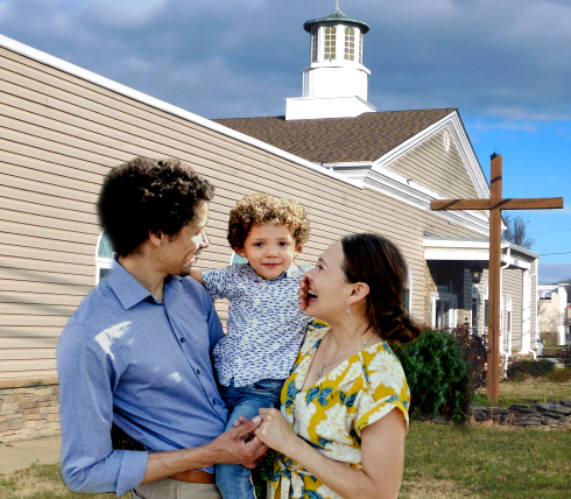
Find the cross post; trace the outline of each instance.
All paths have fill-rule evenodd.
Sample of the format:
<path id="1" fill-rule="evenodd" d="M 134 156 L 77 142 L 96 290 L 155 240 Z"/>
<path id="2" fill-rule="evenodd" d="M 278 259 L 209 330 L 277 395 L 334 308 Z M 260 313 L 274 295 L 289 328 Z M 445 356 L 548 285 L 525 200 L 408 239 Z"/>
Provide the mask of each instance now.
<path id="1" fill-rule="evenodd" d="M 490 198 L 466 200 L 459 199 L 437 200 L 431 202 L 431 210 L 435 211 L 456 210 L 490 210 L 489 231 L 489 294 L 491 298 L 489 302 L 489 311 L 487 363 L 488 368 L 487 381 L 487 396 L 489 400 L 497 402 L 499 398 L 500 360 L 500 320 L 501 268 L 501 210 L 515 210 L 563 208 L 563 197 L 552 198 L 502 199 L 502 155 L 493 154 L 491 158 L 491 175 Z"/>

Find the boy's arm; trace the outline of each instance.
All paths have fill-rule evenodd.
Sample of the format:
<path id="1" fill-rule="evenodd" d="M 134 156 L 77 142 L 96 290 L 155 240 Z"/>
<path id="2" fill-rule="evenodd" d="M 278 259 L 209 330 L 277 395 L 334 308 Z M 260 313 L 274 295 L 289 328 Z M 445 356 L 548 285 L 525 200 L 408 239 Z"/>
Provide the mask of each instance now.
<path id="1" fill-rule="evenodd" d="M 200 270 L 191 268 L 190 271 L 190 275 L 193 279 L 197 281 L 204 286 L 203 276 L 202 275 L 202 271 Z"/>

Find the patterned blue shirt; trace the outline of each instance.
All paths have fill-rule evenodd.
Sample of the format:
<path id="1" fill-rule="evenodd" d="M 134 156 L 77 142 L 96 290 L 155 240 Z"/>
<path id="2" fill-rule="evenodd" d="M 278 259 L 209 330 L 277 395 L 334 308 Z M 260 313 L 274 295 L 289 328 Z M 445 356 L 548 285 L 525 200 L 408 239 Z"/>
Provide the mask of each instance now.
<path id="1" fill-rule="evenodd" d="M 162 451 L 196 447 L 210 442 L 224 431 L 228 413 L 218 391 L 211 364 L 211 351 L 224 334 L 210 297 L 201 285 L 192 279 L 172 276 L 165 281 L 163 302 L 159 301 L 116 261 L 111 272 L 83 301 L 63 330 L 57 348 L 62 446 L 61 452 L 62 472 L 66 485 L 73 490 L 83 492 L 115 492 L 118 497 L 140 484 L 147 470 L 147 453 L 112 449 L 110 431 L 113 422 L 145 446 L 148 451 Z"/>
<path id="2" fill-rule="evenodd" d="M 249 264 L 243 264 L 216 270 L 203 270 L 203 280 L 206 288 L 213 299 L 224 298 L 229 299 L 228 333 L 215 347 L 213 353 L 214 362 L 220 384 L 230 386 L 232 378 L 236 387 L 241 387 L 252 384 L 262 379 L 286 379 L 295 360 L 304 337 L 306 326 L 312 319 L 299 310 L 298 297 L 299 283 L 303 275 L 312 266 L 298 267 L 294 264 L 278 278 L 271 280 L 266 280 L 259 276 Z"/>

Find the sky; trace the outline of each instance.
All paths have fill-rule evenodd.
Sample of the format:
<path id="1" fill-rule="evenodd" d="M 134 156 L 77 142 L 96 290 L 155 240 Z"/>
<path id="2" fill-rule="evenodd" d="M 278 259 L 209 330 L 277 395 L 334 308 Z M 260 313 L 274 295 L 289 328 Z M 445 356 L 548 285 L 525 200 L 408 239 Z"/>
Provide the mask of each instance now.
<path id="1" fill-rule="evenodd" d="M 508 212 L 527 221 L 528 234 L 536 240 L 532 250 L 541 255 L 539 282 L 554 282 L 571 276 L 571 0 L 340 0 L 340 9 L 347 15 L 367 22 L 371 28 L 364 41 L 364 63 L 371 71 L 368 100 L 380 111 L 450 107 L 458 108 L 483 170 L 489 179 L 490 156 L 494 151 L 503 155 L 503 193 L 505 197 L 565 197 L 566 207 L 562 210 Z M 301 97 L 302 83 L 300 71 L 309 61 L 309 34 L 303 30 L 303 22 L 330 14 L 335 7 L 335 0 L 0 0 L 0 33 L 35 48 L 207 118 L 217 118 L 284 115 L 286 97 Z"/>

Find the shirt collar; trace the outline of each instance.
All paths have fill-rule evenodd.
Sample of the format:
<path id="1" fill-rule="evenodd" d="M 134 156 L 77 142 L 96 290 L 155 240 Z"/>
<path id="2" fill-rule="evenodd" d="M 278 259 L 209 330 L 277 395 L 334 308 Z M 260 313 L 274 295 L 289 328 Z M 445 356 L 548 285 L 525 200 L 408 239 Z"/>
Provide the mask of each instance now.
<path id="1" fill-rule="evenodd" d="M 270 281 L 277 281 L 287 277 L 295 276 L 299 271 L 298 267 L 292 262 L 289 268 L 276 278 Z M 266 281 L 262 277 L 258 275 L 250 264 L 246 264 L 250 271 L 251 275 L 251 279 L 255 282 L 259 282 Z"/>
<path id="2" fill-rule="evenodd" d="M 115 259 L 112 265 L 111 270 L 104 280 L 112 289 L 124 308 L 128 310 L 153 295 L 131 274 Z"/>

